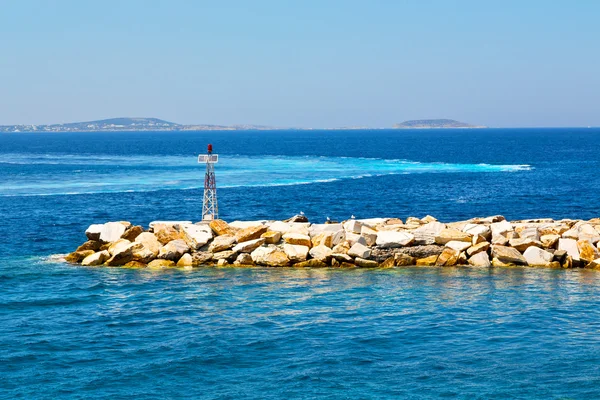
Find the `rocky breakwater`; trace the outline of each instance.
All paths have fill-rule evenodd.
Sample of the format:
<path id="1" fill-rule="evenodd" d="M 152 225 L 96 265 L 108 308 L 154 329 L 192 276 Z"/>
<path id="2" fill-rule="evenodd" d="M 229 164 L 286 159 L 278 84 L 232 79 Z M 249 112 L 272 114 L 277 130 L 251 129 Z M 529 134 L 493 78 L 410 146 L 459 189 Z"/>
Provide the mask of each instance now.
<path id="1" fill-rule="evenodd" d="M 350 219 L 342 223 L 311 224 L 301 217 L 285 221 L 237 221 L 229 223 L 222 220 L 193 223 L 189 221 L 158 221 L 151 223 L 148 229 L 126 222 L 111 222 L 91 225 L 85 232 L 88 240 L 63 259 L 68 262 L 85 266 L 111 266 L 165 268 L 172 267 L 233 266 L 366 268 L 412 266 L 458 266 L 489 267 L 526 266 L 564 268 L 600 268 L 600 218 L 589 220 L 558 220 L 546 219 L 507 221 L 501 216 L 475 218 L 465 221 L 444 223 L 431 216 L 421 218 L 409 217 L 405 221 L 395 218 Z"/>

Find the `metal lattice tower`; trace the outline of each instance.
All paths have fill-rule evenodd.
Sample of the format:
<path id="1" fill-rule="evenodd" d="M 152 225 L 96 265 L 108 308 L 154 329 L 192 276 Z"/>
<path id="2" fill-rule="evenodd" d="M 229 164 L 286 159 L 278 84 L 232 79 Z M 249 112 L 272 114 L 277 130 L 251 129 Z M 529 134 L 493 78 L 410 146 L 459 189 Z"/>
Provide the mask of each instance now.
<path id="1" fill-rule="evenodd" d="M 208 154 L 198 156 L 198 163 L 206 163 L 206 169 L 204 185 L 204 192 L 202 212 L 202 220 L 213 220 L 218 218 L 218 209 L 215 174 L 214 170 L 214 166 L 218 161 L 218 155 L 212 154 L 212 145 L 208 144 Z"/>

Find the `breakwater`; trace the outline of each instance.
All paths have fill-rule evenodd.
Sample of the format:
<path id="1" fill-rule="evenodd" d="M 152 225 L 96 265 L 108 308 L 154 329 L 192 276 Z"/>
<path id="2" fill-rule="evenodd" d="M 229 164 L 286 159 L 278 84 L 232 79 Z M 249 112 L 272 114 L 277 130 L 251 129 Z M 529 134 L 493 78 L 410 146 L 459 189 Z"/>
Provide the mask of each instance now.
<path id="1" fill-rule="evenodd" d="M 431 216 L 420 218 L 410 217 L 405 220 L 391 218 L 351 219 L 343 222 L 309 223 L 304 216 L 297 216 L 285 221 L 236 221 L 229 223 L 221 220 L 193 223 L 189 221 L 155 221 L 147 228 L 122 221 L 91 225 L 85 232 L 88 240 L 63 259 L 68 262 L 85 266 L 110 266 L 167 268 L 172 267 L 233 266 L 367 268 L 413 266 L 451 266 L 500 267 L 521 265 L 526 266 L 564 268 L 600 268 L 600 218 L 588 220 L 564 220 L 541 219 L 510 221 L 501 216 L 496 216 L 444 223 Z"/>

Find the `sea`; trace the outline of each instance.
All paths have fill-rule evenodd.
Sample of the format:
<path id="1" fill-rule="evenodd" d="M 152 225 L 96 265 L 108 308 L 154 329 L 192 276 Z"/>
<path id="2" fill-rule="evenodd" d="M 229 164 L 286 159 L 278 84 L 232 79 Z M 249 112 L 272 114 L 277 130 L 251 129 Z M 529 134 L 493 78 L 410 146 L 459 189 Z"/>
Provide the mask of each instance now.
<path id="1" fill-rule="evenodd" d="M 521 268 L 412 267 L 366 270 L 267 268 L 210 268 L 154 270 L 74 266 L 60 262 L 55 255 L 70 252 L 86 239 L 84 232 L 89 224 L 125 220 L 144 225 L 154 220 L 200 220 L 205 166 L 196 162 L 210 142 L 219 158 L 216 168 L 220 217 L 226 220 L 284 219 L 303 212 L 312 223 L 351 218 L 433 216 L 444 222 L 501 214 L 508 219 L 600 217 L 600 128 L 551 129 L 355 130 L 51 133 L 0 134 L 0 399 L 431 399 L 600 399 L 600 271 Z"/>

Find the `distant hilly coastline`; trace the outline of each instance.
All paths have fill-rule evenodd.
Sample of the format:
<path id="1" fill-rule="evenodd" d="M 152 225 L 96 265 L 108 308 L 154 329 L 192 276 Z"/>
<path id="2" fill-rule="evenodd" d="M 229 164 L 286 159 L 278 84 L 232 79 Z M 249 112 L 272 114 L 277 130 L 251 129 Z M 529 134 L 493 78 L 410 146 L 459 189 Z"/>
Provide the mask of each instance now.
<path id="1" fill-rule="evenodd" d="M 486 128 L 486 126 L 473 125 L 466 123 L 450 119 L 427 119 L 423 120 L 410 120 L 394 125 L 393 128 L 398 129 L 438 129 L 467 128 L 471 129 L 474 128 Z"/>
<path id="2" fill-rule="evenodd" d="M 44 125 L 6 125 L 0 126 L 0 132 L 8 133 L 29 132 L 86 132 L 113 131 L 117 132 L 126 131 L 209 131 L 216 130 L 220 131 L 251 130 L 271 130 L 292 129 L 309 130 L 317 128 L 297 128 L 289 127 L 285 128 L 261 125 L 217 125 L 203 124 L 183 125 L 155 118 L 135 118 L 123 117 L 92 121 Z M 411 120 L 396 124 L 391 128 L 400 129 L 432 129 L 455 128 L 484 128 L 484 126 L 478 126 L 447 119 L 429 119 L 427 120 Z M 330 128 L 327 130 L 346 129 L 374 129 L 366 127 L 343 127 L 339 128 Z"/>

